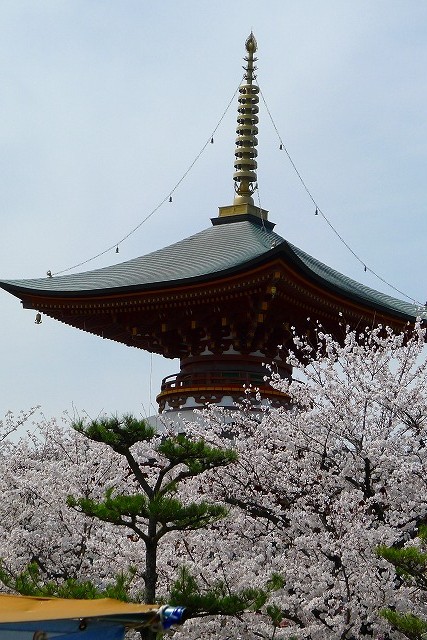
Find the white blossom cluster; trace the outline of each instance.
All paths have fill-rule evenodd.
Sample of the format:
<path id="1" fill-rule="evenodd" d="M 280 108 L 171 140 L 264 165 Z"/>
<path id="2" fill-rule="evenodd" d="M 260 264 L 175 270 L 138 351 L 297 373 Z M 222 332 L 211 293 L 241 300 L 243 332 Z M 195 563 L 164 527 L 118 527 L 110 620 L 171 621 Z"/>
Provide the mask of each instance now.
<path id="1" fill-rule="evenodd" d="M 0 461 L 2 467 L 0 477 L 2 500 L 0 511 L 1 558 L 4 566 L 12 574 L 25 568 L 29 562 L 36 563 L 44 580 L 93 579 L 101 587 L 114 571 L 119 572 L 128 564 L 130 546 L 125 532 L 119 532 L 107 524 L 102 525 L 69 508 L 66 503 L 67 496 L 71 494 L 100 499 L 108 487 L 121 483 L 126 473 L 119 457 L 105 447 L 91 442 L 73 430 L 53 420 L 41 420 L 36 431 L 14 443 L 9 443 L 7 449 L 2 451 Z"/>
<path id="2" fill-rule="evenodd" d="M 159 594 L 165 598 L 179 567 L 185 564 L 203 589 L 221 581 L 231 592 L 249 587 L 266 588 L 273 574 L 281 577 L 280 588 L 271 589 L 268 603 L 259 610 L 234 618 L 209 617 L 187 623 L 177 634 L 193 639 L 319 639 L 396 638 L 377 613 L 384 605 L 423 613 L 422 598 L 399 584 L 390 565 L 375 555 L 379 544 L 415 544 L 417 526 L 427 519 L 427 366 L 423 357 L 424 331 L 418 324 L 409 336 L 397 335 L 386 328 L 347 333 L 341 344 L 318 329 L 315 345 L 295 336 L 295 351 L 288 357 L 300 381 L 286 381 L 272 375 L 272 385 L 289 395 L 289 408 L 254 414 L 249 407 L 234 415 L 232 426 L 226 411 L 207 409 L 197 423 L 188 425 L 188 435 L 204 438 L 210 445 L 235 447 L 239 461 L 183 483 L 178 496 L 185 501 L 212 500 L 228 505 L 230 515 L 209 528 L 191 532 L 173 532 L 163 538 L 159 547 L 158 570 Z M 0 453 L 1 475 L 0 534 L 3 563 L 13 574 L 34 560 L 47 577 L 93 579 L 100 585 L 131 565 L 136 566 L 135 592 L 142 589 L 144 547 L 130 530 L 97 522 L 66 506 L 67 495 L 101 498 L 107 488 L 136 490 L 126 464 L 106 446 L 90 442 L 81 435 L 52 421 L 41 424 L 36 436 L 24 438 L 15 444 L 3 438 Z M 136 444 L 134 453 L 151 483 L 164 462 L 151 447 Z"/>

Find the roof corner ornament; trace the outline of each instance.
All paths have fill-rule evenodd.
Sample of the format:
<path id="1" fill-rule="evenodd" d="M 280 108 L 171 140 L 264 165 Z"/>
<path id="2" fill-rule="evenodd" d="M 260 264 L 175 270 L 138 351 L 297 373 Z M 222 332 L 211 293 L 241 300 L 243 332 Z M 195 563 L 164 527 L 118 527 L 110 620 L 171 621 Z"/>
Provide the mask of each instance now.
<path id="1" fill-rule="evenodd" d="M 235 170 L 233 176 L 236 194 L 234 200 L 234 205 L 245 204 L 254 205 L 252 196 L 257 186 L 256 162 L 258 141 L 256 136 L 258 132 L 257 124 L 259 120 L 257 114 L 259 110 L 258 106 L 259 98 L 259 87 L 254 83 L 256 66 L 254 64 L 256 60 L 254 54 L 257 49 L 257 43 L 252 31 L 245 43 L 247 54 L 244 59 L 247 64 L 243 67 L 245 71 L 244 77 L 239 89 L 236 145 L 234 166 Z"/>

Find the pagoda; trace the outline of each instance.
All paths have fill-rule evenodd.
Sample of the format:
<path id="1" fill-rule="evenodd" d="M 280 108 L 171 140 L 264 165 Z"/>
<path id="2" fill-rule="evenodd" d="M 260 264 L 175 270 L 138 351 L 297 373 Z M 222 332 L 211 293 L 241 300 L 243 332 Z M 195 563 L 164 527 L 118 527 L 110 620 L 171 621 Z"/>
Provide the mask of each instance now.
<path id="1" fill-rule="evenodd" d="M 190 410 L 210 403 L 229 407 L 243 399 L 248 388 L 258 388 L 263 399 L 274 406 L 286 405 L 287 397 L 271 387 L 265 379 L 267 364 L 282 376 L 290 377 L 292 372 L 286 361 L 287 349 L 292 338 L 291 327 L 302 334 L 309 330 L 308 317 L 319 321 L 325 330 L 339 338 L 344 332 L 343 323 L 352 327 L 364 327 L 381 323 L 399 330 L 421 314 L 418 307 L 371 289 L 339 273 L 293 245 L 276 233 L 267 211 L 254 204 L 253 195 L 257 187 L 257 136 L 259 89 L 255 80 L 256 42 L 252 32 L 246 41 L 245 73 L 239 89 L 234 172 L 235 197 L 233 204 L 221 207 L 209 228 L 155 252 L 115 265 L 82 273 L 37 279 L 0 281 L 1 287 L 21 300 L 23 307 L 46 315 L 84 331 L 168 358 L 180 358 L 180 371 L 164 379 L 157 399 L 160 413 Z"/>

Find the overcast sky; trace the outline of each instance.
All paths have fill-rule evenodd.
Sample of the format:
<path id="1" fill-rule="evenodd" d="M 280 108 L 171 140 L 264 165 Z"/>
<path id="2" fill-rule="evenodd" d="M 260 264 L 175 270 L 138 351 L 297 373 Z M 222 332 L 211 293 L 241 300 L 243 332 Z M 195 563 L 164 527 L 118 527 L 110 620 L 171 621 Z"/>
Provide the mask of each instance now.
<path id="1" fill-rule="evenodd" d="M 127 235 L 172 190 L 211 134 L 241 80 L 245 39 L 252 28 L 258 42 L 258 80 L 271 114 L 293 160 L 323 212 L 361 259 L 398 289 L 423 303 L 427 298 L 426 268 L 427 52 L 427 3 L 423 0 L 264 0 L 162 0 L 2 0 L 0 7 L 0 193 L 1 229 L 0 278 L 43 277 L 48 269 L 55 273 L 94 256 Z M 75 411 L 96 417 L 100 412 L 152 415 L 161 378 L 180 369 L 177 363 L 86 334 L 45 317 L 41 326 L 34 323 L 35 312 L 22 309 L 19 300 L 0 290 L 1 414 L 40 404 L 47 417 Z M 142 255 L 207 228 L 218 207 L 232 203 L 236 105 L 234 100 L 214 138 L 174 195 L 172 204 L 167 203 L 119 248 L 80 268 L 85 271 Z M 318 215 L 283 151 L 279 152 L 277 135 L 261 101 L 259 133 L 259 197 L 280 235 L 339 271 L 374 288 L 402 298 L 363 269 Z"/>

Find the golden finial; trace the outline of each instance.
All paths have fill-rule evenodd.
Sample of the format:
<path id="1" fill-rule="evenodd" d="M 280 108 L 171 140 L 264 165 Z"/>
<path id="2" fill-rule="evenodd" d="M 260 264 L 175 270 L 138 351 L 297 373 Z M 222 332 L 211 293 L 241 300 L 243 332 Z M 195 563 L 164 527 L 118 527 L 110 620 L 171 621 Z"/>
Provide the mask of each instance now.
<path id="1" fill-rule="evenodd" d="M 244 69 L 245 73 L 239 88 L 237 125 L 236 130 L 236 142 L 233 181 L 234 180 L 235 195 L 233 205 L 219 208 L 219 217 L 251 214 L 267 221 L 268 212 L 254 205 L 253 194 L 257 188 L 257 152 L 258 116 L 259 88 L 256 83 L 255 66 L 256 59 L 254 55 L 257 50 L 257 43 L 252 30 L 245 43 L 246 52 Z"/>
<path id="2" fill-rule="evenodd" d="M 246 40 L 245 45 L 246 49 L 248 52 L 254 54 L 257 49 L 257 44 L 256 40 L 252 31 L 251 32 L 247 39 Z"/>
<path id="3" fill-rule="evenodd" d="M 254 82 L 255 60 L 254 54 L 257 49 L 256 40 L 252 32 L 244 43 L 248 54 L 245 58 L 246 64 L 244 68 L 245 72 L 243 81 L 239 88 L 238 109 L 238 119 L 237 117 L 235 160 L 234 165 L 235 171 L 233 177 L 235 184 L 236 195 L 234 199 L 234 204 L 254 204 L 252 196 L 256 188 L 257 177 L 256 172 L 257 164 L 256 160 L 257 154 L 256 148 L 258 141 L 256 137 L 258 130 L 258 99 L 259 88 Z"/>

